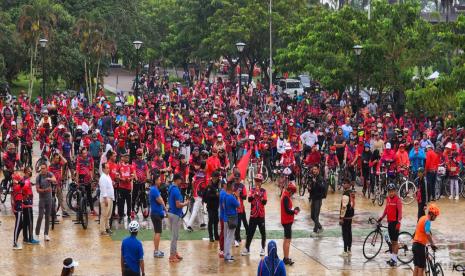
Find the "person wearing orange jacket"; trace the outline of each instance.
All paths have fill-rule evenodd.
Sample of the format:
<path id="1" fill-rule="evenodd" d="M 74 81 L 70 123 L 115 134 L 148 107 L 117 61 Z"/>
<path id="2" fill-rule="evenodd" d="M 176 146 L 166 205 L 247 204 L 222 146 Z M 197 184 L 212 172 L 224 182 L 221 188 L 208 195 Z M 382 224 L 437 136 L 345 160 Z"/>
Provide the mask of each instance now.
<path id="1" fill-rule="evenodd" d="M 405 144 L 400 144 L 397 152 L 395 157 L 395 161 L 397 170 L 398 173 L 402 173 L 403 175 L 407 176 L 408 174 L 410 163 L 408 153 L 405 149 Z"/>
<path id="2" fill-rule="evenodd" d="M 434 201 L 435 199 L 435 188 L 437 172 L 439 165 L 440 161 L 440 157 L 435 151 L 429 143 L 426 147 L 427 152 L 426 153 L 425 169 L 426 173 L 426 178 L 428 190 L 428 201 Z"/>

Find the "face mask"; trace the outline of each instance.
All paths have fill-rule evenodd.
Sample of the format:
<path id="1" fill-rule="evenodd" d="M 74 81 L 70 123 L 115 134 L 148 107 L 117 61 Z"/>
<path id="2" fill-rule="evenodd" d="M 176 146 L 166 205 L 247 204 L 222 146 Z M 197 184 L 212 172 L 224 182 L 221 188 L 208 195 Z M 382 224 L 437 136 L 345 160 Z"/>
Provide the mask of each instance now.
<path id="1" fill-rule="evenodd" d="M 222 141 L 222 138 L 219 138 L 216 140 L 221 141 Z"/>

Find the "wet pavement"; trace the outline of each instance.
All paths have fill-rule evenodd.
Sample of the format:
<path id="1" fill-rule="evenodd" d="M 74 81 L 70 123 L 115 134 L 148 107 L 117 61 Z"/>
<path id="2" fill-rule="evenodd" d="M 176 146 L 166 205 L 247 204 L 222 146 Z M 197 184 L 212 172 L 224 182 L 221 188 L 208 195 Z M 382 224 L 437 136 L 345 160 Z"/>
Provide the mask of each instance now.
<path id="1" fill-rule="evenodd" d="M 84 231 L 80 225 L 75 225 L 70 218 L 65 219 L 59 218 L 60 224 L 55 226 L 55 230 L 50 230 L 51 241 L 46 243 L 40 235 L 40 245 L 23 245 L 23 250 L 13 252 L 12 247 L 14 220 L 9 204 L 0 205 L 0 236 L 0 246 L 1 250 L 0 267 L 1 275 L 60 275 L 63 258 L 70 257 L 80 262 L 75 275 L 120 275 L 120 241 L 99 235 L 96 217 L 90 217 L 89 227 Z M 340 202 L 340 192 L 336 192 L 324 200 L 319 220 L 325 229 L 321 236 L 315 237 L 305 234 L 301 237 L 293 240 L 290 255 L 296 263 L 287 269 L 288 275 L 412 275 L 412 264 L 400 266 L 394 269 L 388 267 L 385 262 L 390 257 L 383 251 L 373 260 L 367 262 L 362 253 L 362 247 L 366 234 L 375 227 L 367 223 L 368 218 L 372 216 L 377 217 L 385 207 L 374 206 L 369 200 L 362 198 L 359 191 L 356 197 L 356 215 L 354 219 L 352 257 L 347 259 L 339 256 L 344 249 L 338 222 L 338 213 Z M 233 248 L 233 254 L 237 260 L 232 264 L 226 264 L 217 256 L 219 244 L 203 240 L 186 240 L 178 242 L 179 252 L 185 257 L 181 263 L 170 264 L 167 257 L 163 259 L 152 258 L 153 244 L 149 239 L 144 241 L 146 275 L 193 275 L 197 274 L 208 275 L 224 274 L 235 275 L 256 275 L 259 260 L 260 242 L 257 238 L 252 243 L 250 256 L 244 257 L 240 256 L 241 247 Z M 436 255 L 445 270 L 445 275 L 461 275 L 451 272 L 452 264 L 465 263 L 465 235 L 463 231 L 463 223 L 465 216 L 465 200 L 453 201 L 442 199 L 437 203 L 441 210 L 441 214 L 437 221 L 432 224 L 433 233 L 440 247 Z M 263 186 L 268 190 L 269 199 L 266 208 L 266 230 L 281 230 L 279 200 L 274 184 L 268 183 Z M 314 228 L 310 218 L 308 198 L 296 196 L 294 200 L 294 206 L 299 206 L 302 211 L 298 216 L 293 228 L 307 234 Z M 416 224 L 417 205 L 413 203 L 404 207 L 404 217 L 402 229 L 412 232 Z M 160 249 L 168 255 L 169 247 L 169 240 L 161 240 Z M 282 240 L 277 239 L 278 253 L 282 258 Z M 150 228 L 150 223 L 142 222 L 143 227 Z M 246 203 L 247 214 L 251 207 Z M 117 229 L 125 226 L 116 224 Z M 261 236 L 257 230 L 256 237 Z"/>

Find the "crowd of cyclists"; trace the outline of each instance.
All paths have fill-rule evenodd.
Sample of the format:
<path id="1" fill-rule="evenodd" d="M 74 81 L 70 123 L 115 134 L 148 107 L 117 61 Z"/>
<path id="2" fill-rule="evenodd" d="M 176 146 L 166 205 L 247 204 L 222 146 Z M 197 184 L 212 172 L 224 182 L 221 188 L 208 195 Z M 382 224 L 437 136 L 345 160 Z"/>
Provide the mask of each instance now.
<path id="1" fill-rule="evenodd" d="M 364 196 L 380 203 L 389 196 L 388 190 L 394 189 L 405 204 L 415 199 L 430 202 L 446 196 L 453 201 L 465 196 L 462 175 L 465 158 L 465 129 L 448 126 L 450 118 L 415 115 L 407 111 L 395 112 L 391 106 L 378 106 L 374 98 L 364 104 L 349 92 L 331 93 L 314 83 L 309 91 L 294 97 L 278 93 L 275 87 L 269 91 L 258 80 L 256 85 L 237 88 L 237 83 L 217 77 L 212 83 L 203 77 L 188 85 L 170 83 L 167 79 L 151 81 L 141 77 L 139 99 L 131 92 L 107 96 L 102 88 L 90 103 L 83 93 L 56 92 L 45 98 L 30 99 L 23 93 L 1 101 L 1 138 L 3 175 L 1 200 L 5 202 L 7 195 L 11 193 L 12 209 L 16 216 L 14 248 L 21 249 L 17 241 L 19 233 L 23 228 L 24 242 L 36 244 L 40 231 L 40 220 L 45 216 L 45 241 L 51 240 L 48 234 L 49 219 L 57 212 L 50 209 L 51 201 L 64 218 L 69 216 L 69 210 L 80 210 L 79 220 L 84 223 L 87 207 L 91 215 L 99 215 L 99 177 L 106 169 L 112 181 L 115 193 L 108 228 L 102 230 L 102 235 L 111 234 L 113 223 L 147 218 L 151 215 L 149 186 L 157 183 L 161 200 L 157 200 L 168 212 L 171 207 L 169 187 L 175 178 L 186 204 L 180 204 L 183 218 L 189 212 L 191 217 L 185 222 L 187 231 L 208 226 L 210 241 L 224 240 L 226 218 L 217 212 L 222 205 L 221 190 L 232 182 L 231 192 L 238 200 L 236 229 L 233 236 L 235 246 L 240 246 L 242 223 L 248 236 L 243 255 L 250 254 L 251 237 L 258 226 L 263 239 L 260 255 L 265 255 L 265 209 L 267 194 L 261 183 L 277 183 L 279 195 L 288 198 L 289 194 L 310 192 L 310 199 L 318 200 L 316 182 L 325 182 L 323 190 L 318 192 L 324 198 L 327 192 L 343 188 L 345 180 L 353 189 L 360 185 Z M 32 232 L 32 187 L 35 183 L 39 188 L 39 221 L 34 236 Z M 245 175 L 239 164 L 245 157 L 250 158 Z M 248 222 L 244 200 L 252 204 L 251 216 Z M 287 213 L 292 205 L 287 198 L 281 211 Z M 174 252 L 169 261 L 181 261 L 181 257 Z M 208 223 L 203 219 L 204 204 L 208 212 Z M 314 233 L 322 232 L 321 225 L 315 225 Z M 419 185 L 424 173 L 427 185 Z M 287 253 L 284 263 L 293 264 Z M 227 250 L 222 243 L 220 257 Z M 163 257 L 162 252 L 156 249 L 156 257 Z M 41 157 L 33 164 L 33 154 Z M 319 208 L 317 214 L 313 220 L 318 224 Z M 36 179 L 30 180 L 33 172 L 37 173 Z"/>

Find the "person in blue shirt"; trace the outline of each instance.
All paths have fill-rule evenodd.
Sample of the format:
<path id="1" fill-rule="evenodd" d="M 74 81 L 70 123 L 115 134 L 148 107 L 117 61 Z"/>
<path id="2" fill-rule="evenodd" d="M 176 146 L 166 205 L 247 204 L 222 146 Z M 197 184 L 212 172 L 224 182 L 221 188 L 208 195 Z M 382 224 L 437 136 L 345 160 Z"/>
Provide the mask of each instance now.
<path id="1" fill-rule="evenodd" d="M 257 276 L 286 276 L 286 271 L 284 262 L 278 257 L 277 251 L 277 247 L 276 242 L 272 240 L 268 244 L 268 256 L 267 256 L 260 260 L 257 271 Z"/>
<path id="2" fill-rule="evenodd" d="M 229 181 L 227 184 L 226 194 L 222 198 L 221 204 L 224 211 L 224 257 L 225 262 L 230 263 L 234 261 L 234 260 L 231 254 L 231 249 L 233 241 L 234 241 L 235 229 L 237 226 L 238 221 L 238 216 L 237 209 L 240 205 L 238 200 L 239 192 L 233 194 L 233 181 Z"/>
<path id="3" fill-rule="evenodd" d="M 410 163 L 411 165 L 411 169 L 416 179 L 416 176 L 417 172 L 420 167 L 424 167 L 426 158 L 426 155 L 423 149 L 424 148 L 421 148 L 418 140 L 414 140 L 414 146 L 411 150 L 409 154 Z"/>
<path id="4" fill-rule="evenodd" d="M 143 260 L 144 254 L 142 243 L 137 239 L 137 235 L 140 227 L 138 221 L 131 221 L 128 226 L 128 229 L 130 233 L 130 236 L 125 238 L 122 242 L 121 249 L 121 270 L 123 276 L 145 276 L 144 259 Z"/>
<path id="5" fill-rule="evenodd" d="M 97 134 L 93 133 L 95 134 L 92 134 L 92 140 L 89 146 L 89 152 L 92 157 L 94 161 L 94 169 L 98 168 L 100 164 L 100 158 L 102 151 L 102 146 L 101 142 L 97 139 Z"/>
<path id="6" fill-rule="evenodd" d="M 163 258 L 165 253 L 159 250 L 160 237 L 162 232 L 162 221 L 165 216 L 166 207 L 162 197 L 160 193 L 159 188 L 161 184 L 161 180 L 159 175 L 155 175 L 150 189 L 149 198 L 150 202 L 151 218 L 153 224 L 154 234 L 153 240 L 154 244 L 154 254 L 153 254 L 155 258 Z"/>
<path id="7" fill-rule="evenodd" d="M 169 206 L 168 215 L 170 223 L 171 236 L 170 253 L 169 262 L 178 262 L 183 259 L 177 251 L 177 241 L 179 236 L 179 232 L 180 224 L 182 221 L 182 208 L 188 205 L 189 201 L 188 200 L 184 201 L 181 193 L 179 187 L 182 181 L 182 176 L 179 174 L 175 174 L 173 177 L 173 183 L 169 186 L 168 191 L 168 198 Z"/>
<path id="8" fill-rule="evenodd" d="M 222 204 L 220 203 L 222 202 L 224 197 L 227 193 L 226 190 L 227 186 L 227 182 L 223 182 L 223 187 L 220 192 L 219 195 L 220 208 L 219 206 L 220 214 L 219 216 L 220 220 L 220 247 L 219 256 L 220 258 L 224 258 L 224 231 L 225 233 L 224 224 L 224 209 Z"/>

